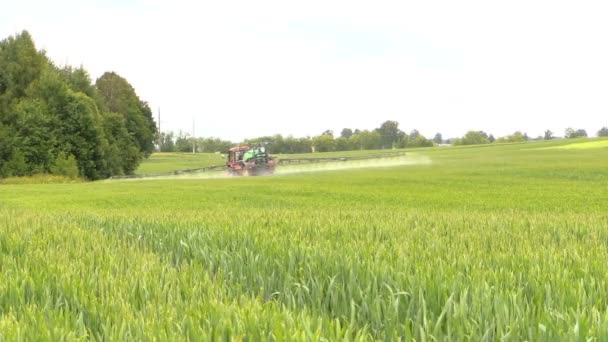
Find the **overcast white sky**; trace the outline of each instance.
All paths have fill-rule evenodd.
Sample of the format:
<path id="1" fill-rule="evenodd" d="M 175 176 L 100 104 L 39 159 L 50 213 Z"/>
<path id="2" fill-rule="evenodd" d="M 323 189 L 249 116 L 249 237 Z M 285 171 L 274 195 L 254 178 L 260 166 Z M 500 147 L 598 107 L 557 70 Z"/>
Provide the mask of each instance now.
<path id="1" fill-rule="evenodd" d="M 260 1 L 60 0 L 50 1 L 21 0 L 4 2 L 0 11 L 0 38 L 27 29 L 38 44 L 58 64 L 83 65 L 95 80 L 105 71 L 114 71 L 125 77 L 156 112 L 160 106 L 162 130 L 191 130 L 194 117 L 197 136 L 216 136 L 233 140 L 271 134 L 316 135 L 330 128 L 338 135 L 342 127 L 373 129 L 386 120 L 397 120 L 405 132 L 415 128 L 431 138 L 438 131 L 446 138 L 461 135 L 471 129 L 484 130 L 499 137 L 520 129 L 535 137 L 548 128 L 562 136 L 565 127 L 584 128 L 592 135 L 608 122 L 608 1 L 488 1 L 358 1 L 354 0 Z"/>

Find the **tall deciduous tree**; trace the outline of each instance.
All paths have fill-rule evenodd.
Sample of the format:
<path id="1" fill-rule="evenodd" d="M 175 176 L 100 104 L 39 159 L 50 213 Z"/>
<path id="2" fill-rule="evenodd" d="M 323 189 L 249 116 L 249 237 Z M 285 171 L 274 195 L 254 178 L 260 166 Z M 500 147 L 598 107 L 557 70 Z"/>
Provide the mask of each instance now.
<path id="1" fill-rule="evenodd" d="M 399 123 L 396 121 L 389 121 L 391 120 L 383 122 L 380 127 L 376 129 L 380 136 L 380 143 L 383 148 L 391 148 L 399 141 L 403 138 L 404 134 L 399 128 Z"/>
<path id="2" fill-rule="evenodd" d="M 152 113 L 147 103 L 141 101 L 136 94 L 133 88 L 124 78 L 113 72 L 107 72 L 96 81 L 96 87 L 101 100 L 101 107 L 108 111 L 122 115 L 125 119 L 126 126 L 129 133 L 135 137 L 135 141 L 143 157 L 147 156 L 154 151 L 154 143 L 156 139 L 156 126 L 152 117 Z"/>
<path id="3" fill-rule="evenodd" d="M 0 42 L 0 120 L 5 124 L 10 122 L 14 118 L 11 111 L 17 103 L 19 99 L 26 96 L 26 92 L 31 83 L 39 78 L 42 73 L 48 66 L 48 61 L 45 55 L 37 51 L 30 35 L 26 30 L 13 37 L 10 37 Z"/>
<path id="4" fill-rule="evenodd" d="M 582 137 L 587 137 L 587 132 L 583 129 L 575 129 L 571 127 L 570 127 L 565 130 L 565 137 L 569 139 L 577 138 Z"/>
<path id="5" fill-rule="evenodd" d="M 348 128 L 344 128 L 341 132 L 341 137 L 347 139 L 349 139 L 353 134 L 353 133 L 352 129 Z"/>
<path id="6" fill-rule="evenodd" d="M 442 144 L 443 140 L 441 133 L 436 133 L 436 134 L 433 139 L 433 142 L 437 144 Z"/>
<path id="7" fill-rule="evenodd" d="M 321 135 L 313 138 L 313 145 L 315 149 L 316 152 L 327 152 L 334 151 L 335 149 L 335 141 L 333 137 L 333 135 L 327 134 L 323 134 Z"/>
<path id="8" fill-rule="evenodd" d="M 101 77 L 98 89 L 93 85 L 87 72 L 83 68 L 55 67 L 42 52 L 37 51 L 29 33 L 23 32 L 0 42 L 0 176 L 21 175 L 58 170 L 57 164 L 69 157 L 76 166 L 81 176 L 91 179 L 107 177 L 112 175 L 133 172 L 142 158 L 152 152 L 156 129 L 149 106 L 140 100 L 126 80 L 115 74 L 110 73 Z"/>

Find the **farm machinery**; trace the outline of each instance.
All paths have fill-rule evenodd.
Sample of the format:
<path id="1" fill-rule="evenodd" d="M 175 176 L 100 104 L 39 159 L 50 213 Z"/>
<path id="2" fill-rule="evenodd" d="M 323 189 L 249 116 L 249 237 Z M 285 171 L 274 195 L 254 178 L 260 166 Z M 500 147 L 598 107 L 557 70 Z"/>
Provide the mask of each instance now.
<path id="1" fill-rule="evenodd" d="M 253 148 L 245 145 L 233 147 L 229 150 L 228 157 L 226 164 L 229 175 L 236 176 L 248 176 L 269 175 L 273 175 L 276 166 L 274 158 L 267 153 L 265 146 L 261 146 Z"/>

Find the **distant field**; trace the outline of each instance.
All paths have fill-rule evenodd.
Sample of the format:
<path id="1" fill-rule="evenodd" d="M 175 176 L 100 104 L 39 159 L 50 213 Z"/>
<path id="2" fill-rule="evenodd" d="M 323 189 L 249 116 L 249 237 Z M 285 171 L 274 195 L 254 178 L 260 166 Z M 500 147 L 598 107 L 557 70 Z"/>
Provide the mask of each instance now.
<path id="1" fill-rule="evenodd" d="M 386 150 L 363 150 L 349 151 L 327 152 L 308 153 L 292 154 L 274 154 L 272 155 L 278 158 L 309 158 L 313 157 L 318 158 L 329 158 L 343 156 L 356 156 L 375 155 L 389 153 L 407 151 L 404 149 L 388 149 Z"/>
<path id="2" fill-rule="evenodd" d="M 551 148 L 566 149 L 580 149 L 601 148 L 608 148 L 608 139 L 603 139 L 605 140 L 598 140 L 586 142 L 580 142 L 553 147 Z"/>
<path id="3" fill-rule="evenodd" d="M 549 147 L 602 142 L 607 140 L 580 140 L 412 150 L 408 158 L 426 162 L 369 168 L 293 173 L 268 177 L 115 181 L 73 184 L 0 185 L 0 340 L 278 340 L 319 341 L 323 340 L 512 341 L 607 341 L 608 331 L 608 147 L 545 149 Z M 170 155 L 166 164 L 183 165 L 182 156 Z"/>
<path id="4" fill-rule="evenodd" d="M 221 165 L 225 163 L 225 160 L 221 154 L 209 153 L 154 153 L 147 159 L 143 160 L 136 172 L 136 174 L 143 174 L 163 172 L 178 170 L 197 168 L 214 165 Z"/>

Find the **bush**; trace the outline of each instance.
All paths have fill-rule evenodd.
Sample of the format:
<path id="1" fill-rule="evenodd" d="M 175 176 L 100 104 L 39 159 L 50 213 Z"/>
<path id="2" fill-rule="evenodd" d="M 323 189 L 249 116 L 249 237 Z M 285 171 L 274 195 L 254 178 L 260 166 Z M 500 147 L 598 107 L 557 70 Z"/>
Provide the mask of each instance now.
<path id="1" fill-rule="evenodd" d="M 0 177 L 12 177 L 25 176 L 27 173 L 28 166 L 23 153 L 18 149 L 13 149 L 11 157 L 7 162 L 2 165 L 0 163 Z"/>
<path id="2" fill-rule="evenodd" d="M 79 171 L 77 162 L 75 158 L 72 154 L 67 154 L 63 152 L 60 152 L 55 161 L 55 165 L 51 169 L 51 173 L 57 175 L 62 175 L 67 177 L 71 179 L 76 179 L 79 175 Z"/>

